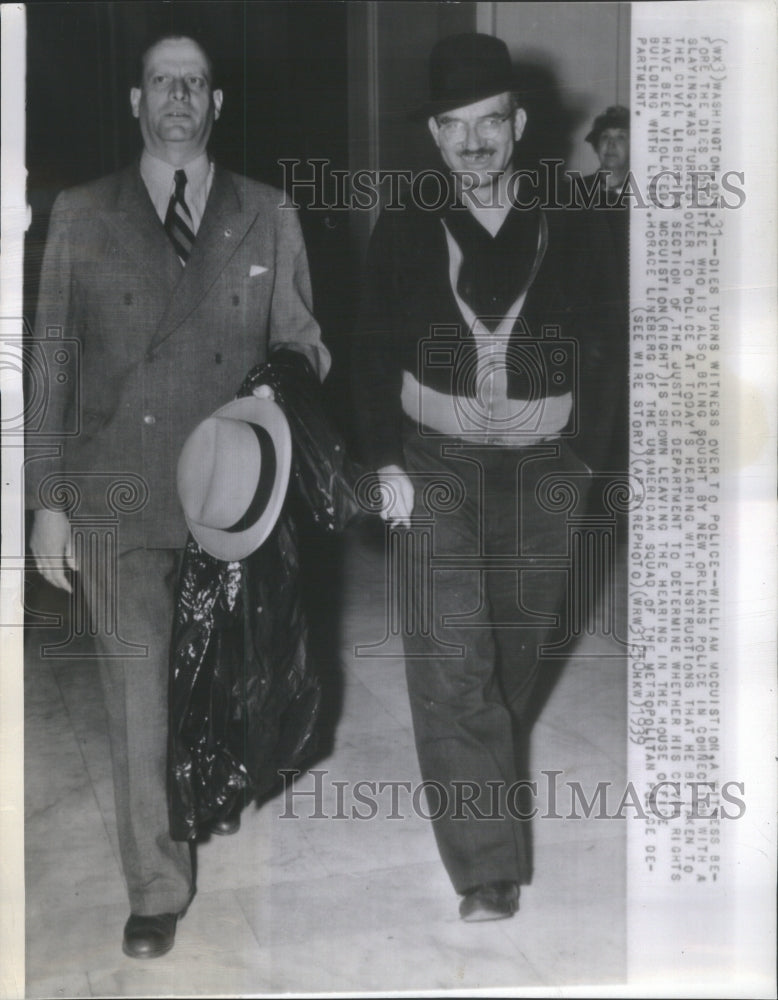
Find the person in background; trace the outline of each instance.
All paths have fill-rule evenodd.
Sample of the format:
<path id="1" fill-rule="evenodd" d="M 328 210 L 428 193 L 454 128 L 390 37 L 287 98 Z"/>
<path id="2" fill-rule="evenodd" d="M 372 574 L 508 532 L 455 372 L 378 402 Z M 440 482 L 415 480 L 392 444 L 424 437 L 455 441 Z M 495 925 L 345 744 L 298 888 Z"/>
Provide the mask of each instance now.
<path id="1" fill-rule="evenodd" d="M 629 109 L 620 105 L 613 105 L 595 118 L 592 128 L 585 140 L 591 144 L 600 162 L 600 170 L 584 178 L 587 190 L 592 190 L 595 183 L 602 193 L 601 198 L 595 198 L 594 205 L 599 209 L 603 209 L 608 222 L 619 266 L 619 280 L 625 299 L 628 294 L 628 244 L 629 202 L 625 195 L 625 186 L 629 175 L 630 159 L 630 124 Z"/>
<path id="2" fill-rule="evenodd" d="M 587 191 L 597 190 L 592 210 L 600 213 L 607 220 L 614 254 L 614 264 L 619 293 L 618 306 L 623 338 L 628 342 L 629 334 L 629 226 L 630 208 L 628 183 L 630 164 L 630 113 L 627 107 L 615 104 L 596 117 L 586 140 L 592 145 L 600 162 L 600 170 L 584 178 Z M 611 444 L 612 469 L 617 472 L 626 472 L 629 461 L 628 390 L 625 382 L 620 396 Z"/>

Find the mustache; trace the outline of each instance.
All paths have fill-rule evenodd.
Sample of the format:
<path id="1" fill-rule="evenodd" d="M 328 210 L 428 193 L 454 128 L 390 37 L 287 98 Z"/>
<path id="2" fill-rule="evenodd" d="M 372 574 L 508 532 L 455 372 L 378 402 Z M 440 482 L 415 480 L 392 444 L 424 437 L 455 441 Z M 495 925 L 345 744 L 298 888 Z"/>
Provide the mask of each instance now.
<path id="1" fill-rule="evenodd" d="M 461 151 L 460 155 L 468 155 L 472 156 L 477 155 L 491 155 L 495 152 L 494 148 L 486 147 L 480 147 L 476 149 L 465 149 Z"/>

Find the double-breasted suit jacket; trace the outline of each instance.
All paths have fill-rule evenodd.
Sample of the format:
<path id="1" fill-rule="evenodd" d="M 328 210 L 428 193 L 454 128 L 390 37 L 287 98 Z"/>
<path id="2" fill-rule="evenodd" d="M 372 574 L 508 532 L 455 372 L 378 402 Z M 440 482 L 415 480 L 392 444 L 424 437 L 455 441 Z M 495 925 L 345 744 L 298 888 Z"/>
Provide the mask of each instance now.
<path id="1" fill-rule="evenodd" d="M 155 211 L 137 165 L 61 194 L 54 206 L 43 265 L 35 337 L 65 341 L 64 364 L 50 366 L 45 389 L 45 411 L 27 452 L 26 483 L 28 507 L 50 506 L 51 486 L 62 479 L 72 481 L 78 505 L 70 513 L 105 515 L 107 484 L 139 476 L 148 492 L 141 509 L 123 518 L 119 533 L 119 549 L 182 547 L 187 536 L 175 488 L 176 464 L 184 441 L 195 425 L 232 397 L 248 371 L 281 344 L 303 351 L 323 378 L 330 362 L 313 315 L 308 267 L 298 219 L 293 209 L 280 208 L 283 192 L 216 167 L 207 204 L 190 258 L 182 267 Z"/>

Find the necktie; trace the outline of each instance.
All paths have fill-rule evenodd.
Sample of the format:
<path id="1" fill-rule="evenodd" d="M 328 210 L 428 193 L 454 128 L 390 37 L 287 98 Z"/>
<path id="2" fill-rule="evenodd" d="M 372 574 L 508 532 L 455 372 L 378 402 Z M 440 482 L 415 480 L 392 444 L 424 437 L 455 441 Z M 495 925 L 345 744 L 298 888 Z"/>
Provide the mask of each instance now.
<path id="1" fill-rule="evenodd" d="M 193 230 L 193 220 L 185 199 L 186 174 L 183 169 L 175 170 L 175 189 L 171 196 L 164 224 L 165 229 L 182 264 L 185 265 L 191 252 L 195 237 Z"/>

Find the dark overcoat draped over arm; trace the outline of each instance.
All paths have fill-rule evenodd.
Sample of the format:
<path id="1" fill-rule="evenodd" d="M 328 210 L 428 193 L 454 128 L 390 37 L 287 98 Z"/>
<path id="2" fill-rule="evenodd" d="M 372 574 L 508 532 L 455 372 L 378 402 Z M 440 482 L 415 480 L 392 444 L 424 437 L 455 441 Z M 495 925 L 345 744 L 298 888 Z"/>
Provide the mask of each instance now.
<path id="1" fill-rule="evenodd" d="M 196 837 L 198 828 L 229 811 L 239 797 L 259 797 L 277 783 L 279 769 L 300 766 L 316 752 L 316 723 L 320 701 L 320 679 L 306 649 L 306 624 L 300 597 L 297 524 L 306 517 L 324 531 L 340 530 L 359 512 L 352 488 L 357 474 L 322 406 L 319 384 L 307 361 L 296 352 L 280 350 L 248 375 L 238 395 L 248 395 L 257 385 L 270 385 L 291 426 L 293 446 L 293 463 L 286 503 L 273 532 L 257 551 L 241 562 L 225 563 L 206 554 L 191 537 L 186 548 L 179 582 L 171 651 L 169 772 L 168 777 L 171 836 L 180 840 Z"/>

